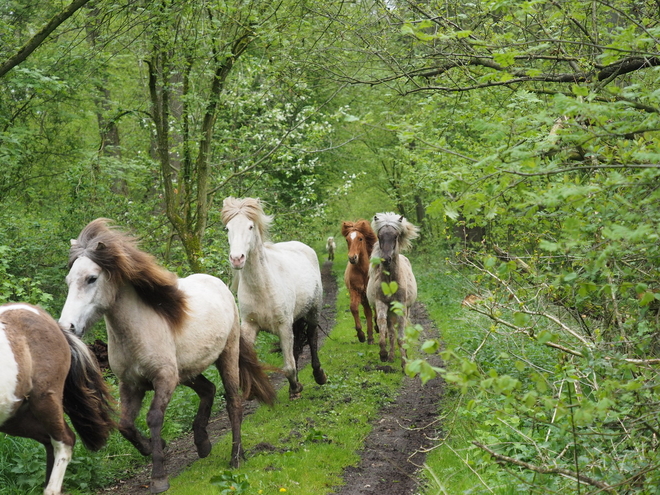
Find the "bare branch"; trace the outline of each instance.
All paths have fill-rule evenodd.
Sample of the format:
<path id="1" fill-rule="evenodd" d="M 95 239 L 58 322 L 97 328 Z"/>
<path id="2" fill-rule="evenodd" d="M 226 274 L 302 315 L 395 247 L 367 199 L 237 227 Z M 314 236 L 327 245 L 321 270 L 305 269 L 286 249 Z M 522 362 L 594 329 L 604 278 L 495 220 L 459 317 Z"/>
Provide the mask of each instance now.
<path id="1" fill-rule="evenodd" d="M 20 49 L 16 54 L 11 57 L 0 66 L 0 77 L 3 76 L 13 68 L 21 63 L 43 43 L 52 32 L 90 0 L 74 0 L 68 7 L 55 16 Z"/>

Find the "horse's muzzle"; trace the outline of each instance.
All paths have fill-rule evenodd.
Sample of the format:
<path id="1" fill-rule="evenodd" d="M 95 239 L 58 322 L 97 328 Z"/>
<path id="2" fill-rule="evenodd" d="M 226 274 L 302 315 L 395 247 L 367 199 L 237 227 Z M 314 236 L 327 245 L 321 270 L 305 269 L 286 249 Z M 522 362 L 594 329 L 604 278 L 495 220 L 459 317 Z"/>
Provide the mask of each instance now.
<path id="1" fill-rule="evenodd" d="M 246 258 L 244 254 L 239 255 L 241 256 L 236 256 L 230 255 L 229 258 L 231 265 L 233 269 L 241 269 L 243 268 L 245 264 Z"/>
<path id="2" fill-rule="evenodd" d="M 354 256 L 349 256 L 348 259 L 349 262 L 354 265 L 357 264 L 358 260 L 358 256 L 356 255 Z"/>

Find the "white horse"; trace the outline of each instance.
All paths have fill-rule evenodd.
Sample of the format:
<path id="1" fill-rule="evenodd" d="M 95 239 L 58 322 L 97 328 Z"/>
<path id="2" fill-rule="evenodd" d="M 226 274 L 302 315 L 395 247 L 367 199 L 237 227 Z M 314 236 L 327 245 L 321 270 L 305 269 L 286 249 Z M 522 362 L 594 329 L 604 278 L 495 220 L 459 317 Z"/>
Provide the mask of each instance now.
<path id="1" fill-rule="evenodd" d="M 396 213 L 379 213 L 374 216 L 372 227 L 378 238 L 372 253 L 372 264 L 369 271 L 369 279 L 367 289 L 367 296 L 371 305 L 375 308 L 377 324 L 379 331 L 380 357 L 381 361 L 394 361 L 394 343 L 396 334 L 402 357 L 402 369 L 407 358 L 405 349 L 402 344 L 404 332 L 407 322 L 409 309 L 417 298 L 417 286 L 410 262 L 400 251 L 411 248 L 410 241 L 418 236 L 418 228 Z M 396 282 L 397 287 L 393 294 L 383 292 L 383 282 L 390 287 L 392 282 Z M 392 302 L 402 303 L 400 310 L 393 311 Z M 387 348 L 387 339 L 389 339 L 389 352 Z"/>
<path id="2" fill-rule="evenodd" d="M 206 429 L 215 393 L 215 385 L 201 373 L 213 363 L 218 368 L 224 386 L 228 413 L 232 428 L 231 466 L 237 468 L 243 455 L 241 440 L 242 400 L 239 390 L 271 405 L 275 398 L 275 391 L 259 363 L 253 347 L 241 337 L 238 310 L 232 294 L 222 281 L 209 275 L 197 274 L 181 279 L 158 265 L 151 256 L 138 249 L 135 240 L 116 230 L 108 227 L 106 219 L 97 219 L 87 225 L 76 240 L 71 241 L 67 282 L 69 290 L 59 323 L 80 336 L 104 315 L 108 337 L 108 356 L 111 369 L 119 379 L 121 406 L 120 432 L 145 456 L 151 454 L 153 462 L 151 492 L 158 493 L 169 489 L 169 484 L 164 467 L 164 457 L 161 433 L 165 412 L 175 387 L 181 383 L 193 389 L 201 399 L 193 425 L 194 439 L 199 457 L 206 457 L 212 450 Z M 155 391 L 146 420 L 152 438 L 145 437 L 134 424 L 147 389 Z"/>
<path id="3" fill-rule="evenodd" d="M 303 387 L 298 381 L 297 362 L 304 345 L 309 343 L 314 377 L 318 384 L 325 384 L 326 377 L 319 360 L 317 349 L 317 331 L 322 302 L 322 284 L 317 255 L 311 247 L 297 241 L 275 243 L 265 242 L 272 217 L 264 213 L 260 200 L 252 198 L 239 199 L 231 197 L 224 200 L 221 218 L 227 229 L 230 249 L 229 259 L 237 280 L 237 294 L 241 317 L 241 334 L 253 344 L 259 331 L 267 331 L 279 336 L 284 360 L 283 370 L 289 382 L 289 398 L 298 398 Z"/>
<path id="4" fill-rule="evenodd" d="M 331 236 L 327 238 L 326 246 L 326 250 L 328 254 L 328 260 L 330 261 L 334 260 L 334 257 L 336 249 L 336 244 L 333 236 Z"/>

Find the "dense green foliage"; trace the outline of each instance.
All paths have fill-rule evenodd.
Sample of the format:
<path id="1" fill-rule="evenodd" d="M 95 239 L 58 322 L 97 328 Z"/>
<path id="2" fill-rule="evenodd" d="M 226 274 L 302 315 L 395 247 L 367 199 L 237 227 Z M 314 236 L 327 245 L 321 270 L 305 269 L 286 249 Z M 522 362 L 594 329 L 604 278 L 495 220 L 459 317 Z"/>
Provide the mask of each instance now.
<path id="1" fill-rule="evenodd" d="M 56 315 L 63 301 L 68 243 L 91 218 L 110 217 L 142 238 L 143 246 L 178 274 L 204 270 L 229 280 L 225 239 L 218 216 L 221 199 L 228 195 L 262 197 L 275 217 L 273 240 L 296 238 L 320 248 L 327 235 L 338 235 L 339 221 L 394 209 L 422 228 L 422 242 L 433 253 L 446 249 L 457 276 L 471 287 L 455 295 L 475 313 L 470 334 L 441 346 L 429 342 L 427 351 L 441 349 L 448 364 L 443 376 L 463 394 L 454 406 L 478 426 L 471 445 L 479 462 L 538 491 L 649 493 L 658 482 L 660 324 L 659 235 L 660 30 L 657 1 L 451 1 L 242 1 L 103 0 L 79 2 L 42 38 L 38 33 L 70 5 L 57 1 L 10 0 L 0 4 L 0 300 L 37 302 Z M 434 372 L 420 360 L 409 368 L 424 379 Z"/>

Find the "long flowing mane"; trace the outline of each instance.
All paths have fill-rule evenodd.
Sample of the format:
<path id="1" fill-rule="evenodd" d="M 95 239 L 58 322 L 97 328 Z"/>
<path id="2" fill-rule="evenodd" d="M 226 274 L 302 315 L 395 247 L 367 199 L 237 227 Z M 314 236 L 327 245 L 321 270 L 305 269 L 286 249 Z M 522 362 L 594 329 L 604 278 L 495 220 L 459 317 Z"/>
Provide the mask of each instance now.
<path id="1" fill-rule="evenodd" d="M 411 245 L 410 241 L 418 237 L 419 227 L 416 226 L 409 222 L 401 215 L 391 212 L 379 213 L 375 215 L 372 224 L 373 229 L 376 233 L 383 227 L 387 225 L 393 227 L 398 232 L 398 241 L 401 252 L 410 249 Z"/>
<path id="2" fill-rule="evenodd" d="M 272 221 L 273 217 L 264 213 L 260 199 L 256 198 L 244 198 L 226 197 L 223 202 L 223 207 L 221 213 L 222 221 L 225 225 L 237 215 L 242 214 L 246 215 L 250 220 L 254 222 L 263 241 L 265 241 L 268 237 L 269 228 Z"/>
<path id="3" fill-rule="evenodd" d="M 342 231 L 341 229 L 342 236 L 346 237 L 351 231 L 358 231 L 364 236 L 368 254 L 372 252 L 374 244 L 377 242 L 377 238 L 373 230 L 368 221 L 361 219 L 354 222 L 348 221 L 344 221 L 342 224 Z"/>
<path id="4" fill-rule="evenodd" d="M 140 250 L 136 239 L 111 226 L 111 219 L 99 218 L 89 223 L 81 232 L 76 240 L 72 241 L 69 256 L 69 269 L 77 259 L 86 256 L 111 275 L 110 277 L 133 285 L 139 297 L 159 314 L 175 329 L 179 327 L 185 318 L 187 307 L 185 294 L 177 287 L 177 276 L 159 265 L 153 256 Z"/>

